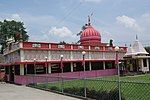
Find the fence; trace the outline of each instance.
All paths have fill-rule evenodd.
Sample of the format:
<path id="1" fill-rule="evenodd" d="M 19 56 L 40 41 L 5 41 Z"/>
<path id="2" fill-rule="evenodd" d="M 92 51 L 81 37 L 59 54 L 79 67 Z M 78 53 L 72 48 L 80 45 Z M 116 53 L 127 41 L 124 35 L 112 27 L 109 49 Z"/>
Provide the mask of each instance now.
<path id="1" fill-rule="evenodd" d="M 101 79 L 86 79 L 80 78 L 82 79 L 72 78 L 62 77 L 36 76 L 32 76 L 32 80 L 34 80 L 27 86 L 29 86 L 33 87 L 50 91 L 57 92 L 69 95 L 81 97 L 89 99 L 88 98 L 99 100 L 119 100 L 119 89 L 120 89 L 121 95 L 121 100 L 149 100 L 150 98 L 150 83 L 138 82 L 133 82 L 121 81 Z M 36 81 L 39 80 L 41 81 Z M 120 88 L 118 88 L 119 87 L 120 85 Z"/>

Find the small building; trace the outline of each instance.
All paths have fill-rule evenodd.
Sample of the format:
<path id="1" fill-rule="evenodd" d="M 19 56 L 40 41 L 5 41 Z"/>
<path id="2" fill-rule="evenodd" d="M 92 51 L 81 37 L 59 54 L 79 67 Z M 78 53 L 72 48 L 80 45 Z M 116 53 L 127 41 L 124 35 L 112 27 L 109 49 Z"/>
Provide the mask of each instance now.
<path id="1" fill-rule="evenodd" d="M 30 75 L 38 75 L 55 76 L 55 77 L 60 75 L 59 73 L 66 77 L 74 77 L 78 78 L 87 77 L 95 77 L 113 75 L 117 74 L 117 68 L 115 67 L 116 53 L 113 45 L 109 46 L 108 43 L 102 43 L 101 38 L 101 33 L 94 29 L 89 20 L 89 22 L 85 25 L 85 29 L 81 32 L 80 37 L 80 44 L 76 44 L 56 43 L 32 42 L 24 42 L 10 43 L 4 51 L 5 62 L 4 63 L 5 68 L 8 81 L 13 82 L 19 84 L 26 84 L 30 83 L 31 79 Z M 124 56 L 126 52 L 127 48 L 123 46 L 120 46 L 120 51 L 119 49 L 118 55 L 119 59 L 123 59 Z M 85 71 L 84 73 L 83 62 L 83 57 L 82 52 L 84 51 L 86 52 L 85 57 Z M 63 55 L 63 72 L 62 74 L 61 63 L 61 59 L 60 55 Z M 41 79 L 37 80 L 35 81 L 40 81 Z"/>
<path id="2" fill-rule="evenodd" d="M 2 66 L 2 62 L 5 62 L 3 61 L 4 59 L 4 58 L 2 54 L 0 54 L 0 79 L 4 78 L 5 73 L 4 66 Z"/>
<path id="3" fill-rule="evenodd" d="M 139 41 L 137 37 L 136 38 L 136 39 L 132 46 L 129 47 L 126 54 L 125 55 L 124 59 L 127 61 L 127 65 L 126 65 L 128 70 L 132 72 L 144 72 L 144 73 L 149 71 L 149 60 L 150 56 L 148 56 L 149 53 L 147 52 L 143 46 Z"/>

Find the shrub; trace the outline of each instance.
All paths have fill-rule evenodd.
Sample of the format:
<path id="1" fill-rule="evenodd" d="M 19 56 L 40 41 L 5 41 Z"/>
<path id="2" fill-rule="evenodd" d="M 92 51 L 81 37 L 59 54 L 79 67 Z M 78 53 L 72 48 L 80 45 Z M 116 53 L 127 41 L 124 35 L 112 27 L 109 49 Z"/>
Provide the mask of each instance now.
<path id="1" fill-rule="evenodd" d="M 50 90 L 56 91 L 60 91 L 58 87 L 54 86 L 53 86 L 49 88 L 51 89 Z"/>
<path id="2" fill-rule="evenodd" d="M 87 98 L 89 98 L 99 100 L 119 100 L 118 95 L 118 90 L 116 89 L 111 91 L 107 91 L 101 90 L 97 91 L 94 89 L 89 90 L 87 87 Z M 74 88 L 65 88 L 64 91 L 66 93 L 80 96 L 84 96 L 84 88 L 78 88 L 72 87 Z M 123 98 L 122 96 L 122 100 L 126 100 Z"/>

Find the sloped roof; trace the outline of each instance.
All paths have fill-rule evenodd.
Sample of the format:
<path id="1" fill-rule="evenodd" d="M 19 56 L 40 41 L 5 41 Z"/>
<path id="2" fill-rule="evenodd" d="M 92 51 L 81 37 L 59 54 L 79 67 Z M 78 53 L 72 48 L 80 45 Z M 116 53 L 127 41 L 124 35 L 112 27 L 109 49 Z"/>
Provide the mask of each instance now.
<path id="1" fill-rule="evenodd" d="M 129 47 L 126 54 L 125 55 L 125 56 L 136 55 L 136 54 L 132 47 Z"/>
<path id="2" fill-rule="evenodd" d="M 140 43 L 137 39 L 133 45 L 133 47 L 132 47 L 137 54 L 149 54 L 145 49 L 141 43 Z"/>
<path id="3" fill-rule="evenodd" d="M 133 46 L 129 47 L 126 54 L 124 55 L 126 56 L 130 56 L 134 55 L 143 54 L 144 55 L 149 54 L 145 49 L 142 44 L 138 41 L 138 39 L 136 39 L 136 40 L 133 44 Z"/>

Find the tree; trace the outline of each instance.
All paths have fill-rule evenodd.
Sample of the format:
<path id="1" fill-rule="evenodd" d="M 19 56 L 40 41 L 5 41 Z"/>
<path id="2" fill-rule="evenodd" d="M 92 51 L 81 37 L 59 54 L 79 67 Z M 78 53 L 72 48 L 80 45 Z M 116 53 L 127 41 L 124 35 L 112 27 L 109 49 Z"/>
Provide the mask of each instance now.
<path id="1" fill-rule="evenodd" d="M 113 46 L 113 41 L 114 40 L 110 39 L 109 46 Z"/>
<path id="2" fill-rule="evenodd" d="M 25 32 L 26 27 L 25 29 L 24 24 L 23 22 L 18 22 L 13 20 L 9 21 L 7 20 L 2 21 L 4 22 L 0 22 L 0 45 L 2 45 L 1 49 L 1 53 L 3 53 L 3 49 L 7 46 L 7 42 L 8 43 L 10 39 L 13 39 L 14 42 L 23 41 L 28 41 L 29 35 L 28 37 L 26 30 Z"/>
<path id="3" fill-rule="evenodd" d="M 146 51 L 150 54 L 150 46 L 146 46 L 148 47 L 145 47 Z"/>
<path id="4" fill-rule="evenodd" d="M 64 41 L 59 41 L 61 42 L 58 44 L 63 45 L 68 44 Z"/>

